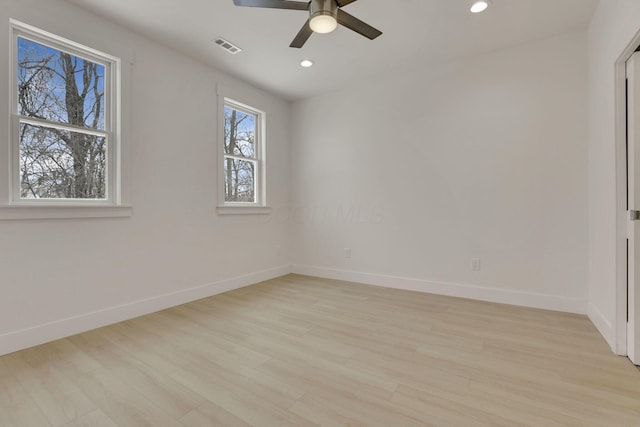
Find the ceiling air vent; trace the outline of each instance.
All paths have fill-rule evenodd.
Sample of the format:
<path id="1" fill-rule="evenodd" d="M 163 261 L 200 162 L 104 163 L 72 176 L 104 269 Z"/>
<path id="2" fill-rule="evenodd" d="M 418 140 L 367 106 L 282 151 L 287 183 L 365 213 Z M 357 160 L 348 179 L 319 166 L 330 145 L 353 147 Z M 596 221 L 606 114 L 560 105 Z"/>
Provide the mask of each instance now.
<path id="1" fill-rule="evenodd" d="M 232 54 L 236 54 L 242 51 L 243 50 L 239 47 L 221 37 L 218 37 L 215 41 L 216 44 L 228 52 Z"/>

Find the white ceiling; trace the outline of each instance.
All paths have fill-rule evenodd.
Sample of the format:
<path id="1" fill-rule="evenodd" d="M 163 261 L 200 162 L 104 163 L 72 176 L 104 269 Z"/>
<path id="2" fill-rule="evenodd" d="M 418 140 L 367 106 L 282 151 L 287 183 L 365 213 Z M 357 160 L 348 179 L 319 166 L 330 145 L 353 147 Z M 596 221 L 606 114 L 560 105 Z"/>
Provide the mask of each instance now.
<path id="1" fill-rule="evenodd" d="M 236 7 L 231 0 L 67 0 L 253 84 L 290 100 L 305 98 L 341 87 L 361 77 L 390 71 L 398 67 L 410 66 L 410 61 L 425 63 L 438 63 L 586 28 L 599 0 L 492 0 L 492 7 L 484 13 L 475 15 L 468 12 L 468 0 L 360 0 L 347 6 L 344 10 L 382 31 L 383 35 L 371 41 L 343 27 L 328 35 L 313 34 L 302 50 L 287 47 L 308 17 L 305 11 Z M 240 54 L 230 55 L 212 42 L 220 35 L 244 49 Z M 312 59 L 316 65 L 308 70 L 299 66 L 301 59 Z"/>

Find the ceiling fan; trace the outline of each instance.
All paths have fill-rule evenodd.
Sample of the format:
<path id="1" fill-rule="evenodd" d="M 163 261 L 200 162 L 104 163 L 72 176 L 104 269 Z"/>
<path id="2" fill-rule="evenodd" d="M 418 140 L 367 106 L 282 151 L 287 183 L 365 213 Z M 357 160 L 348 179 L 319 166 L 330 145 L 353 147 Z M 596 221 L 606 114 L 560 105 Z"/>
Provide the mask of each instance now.
<path id="1" fill-rule="evenodd" d="M 332 31 L 340 24 L 372 40 L 380 36 L 382 32 L 345 12 L 341 8 L 357 0 L 311 0 L 307 2 L 302 2 L 286 0 L 233 0 L 236 6 L 299 10 L 308 11 L 310 16 L 290 45 L 290 47 L 297 48 L 301 48 L 309 38 L 313 32 L 322 33 L 328 33 Z"/>

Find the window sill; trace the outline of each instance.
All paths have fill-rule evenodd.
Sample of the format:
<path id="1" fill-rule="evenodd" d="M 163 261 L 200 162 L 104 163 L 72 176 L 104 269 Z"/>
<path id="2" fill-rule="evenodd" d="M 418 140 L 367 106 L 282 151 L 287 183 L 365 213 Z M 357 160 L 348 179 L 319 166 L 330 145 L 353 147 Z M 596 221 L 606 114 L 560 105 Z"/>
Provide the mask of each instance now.
<path id="1" fill-rule="evenodd" d="M 217 211 L 218 215 L 267 215 L 271 213 L 271 208 L 267 206 L 218 206 Z"/>
<path id="2" fill-rule="evenodd" d="M 100 218 L 118 218 L 131 217 L 133 213 L 132 206 L 100 206 L 96 205 L 92 206 L 72 205 L 35 205 L 8 205 L 0 206 L 0 220 L 27 220 L 50 219 Z"/>

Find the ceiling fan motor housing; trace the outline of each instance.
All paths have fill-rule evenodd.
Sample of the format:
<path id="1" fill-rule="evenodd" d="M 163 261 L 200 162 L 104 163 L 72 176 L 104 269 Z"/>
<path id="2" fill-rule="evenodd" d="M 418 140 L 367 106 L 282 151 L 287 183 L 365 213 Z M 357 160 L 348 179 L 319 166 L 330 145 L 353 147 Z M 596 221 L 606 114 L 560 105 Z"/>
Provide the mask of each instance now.
<path id="1" fill-rule="evenodd" d="M 310 18 L 312 19 L 317 16 L 326 15 L 330 16 L 337 19 L 338 6 L 335 0 L 311 0 L 310 5 Z"/>

